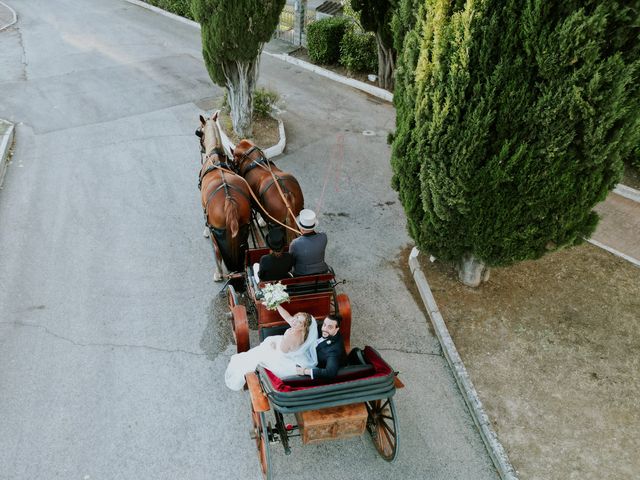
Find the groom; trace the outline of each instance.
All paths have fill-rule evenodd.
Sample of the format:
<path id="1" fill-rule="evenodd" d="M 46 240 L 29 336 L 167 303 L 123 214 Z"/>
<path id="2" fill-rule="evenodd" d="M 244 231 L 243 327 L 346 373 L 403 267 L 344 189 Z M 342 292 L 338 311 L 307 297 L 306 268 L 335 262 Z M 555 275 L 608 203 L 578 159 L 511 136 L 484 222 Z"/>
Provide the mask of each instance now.
<path id="1" fill-rule="evenodd" d="M 344 341 L 340 332 L 339 332 L 341 317 L 337 315 L 328 315 L 319 330 L 319 336 L 316 347 L 318 363 L 315 368 L 308 368 L 296 367 L 297 375 L 309 375 L 312 379 L 319 378 L 332 378 L 336 376 L 339 368 L 346 364 L 346 355 Z"/>

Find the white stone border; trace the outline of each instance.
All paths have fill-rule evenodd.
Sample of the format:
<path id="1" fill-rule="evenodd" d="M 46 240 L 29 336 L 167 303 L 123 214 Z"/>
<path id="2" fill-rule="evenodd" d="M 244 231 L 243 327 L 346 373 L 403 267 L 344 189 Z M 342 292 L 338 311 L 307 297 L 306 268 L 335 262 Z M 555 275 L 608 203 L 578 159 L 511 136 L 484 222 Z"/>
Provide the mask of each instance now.
<path id="1" fill-rule="evenodd" d="M 471 380 L 459 355 L 438 308 L 425 276 L 420 267 L 418 259 L 419 251 L 415 246 L 409 256 L 409 266 L 418 289 L 446 358 L 454 375 L 456 381 L 473 419 L 479 431 L 486 448 L 502 480 L 518 480 L 516 473 L 507 456 L 493 429 Z"/>
<path id="2" fill-rule="evenodd" d="M 0 4 L 4 6 L 11 12 L 13 17 L 12 20 L 9 24 L 2 26 L 0 26 L 0 31 L 1 31 L 11 26 L 17 22 L 17 15 L 14 9 L 2 1 L 0 1 Z"/>
<path id="3" fill-rule="evenodd" d="M 164 16 L 199 29 L 201 28 L 199 23 L 181 16 L 172 13 L 142 1 L 138 0 L 124 0 L 127 2 L 138 6 L 147 9 Z"/>
<path id="4" fill-rule="evenodd" d="M 614 193 L 615 193 L 633 201 L 640 203 L 640 191 L 622 184 L 618 184 L 614 189 Z"/>
<path id="5" fill-rule="evenodd" d="M 348 78 L 326 69 L 291 56 L 287 54 L 280 54 L 268 52 L 263 50 L 263 54 L 267 55 L 298 66 L 335 81 L 358 89 L 389 102 L 393 102 L 393 94 L 388 91 L 351 78 Z M 199 29 L 201 28 L 199 23 L 193 21 L 166 11 L 139 0 L 124 0 L 127 2 L 148 9 L 165 16 L 176 20 Z"/>
<path id="6" fill-rule="evenodd" d="M 268 159 L 274 158 L 283 153 L 286 145 L 286 136 L 283 121 L 279 118 L 272 115 L 272 117 L 278 121 L 279 135 L 279 139 L 278 143 L 264 150 L 263 152 Z M 220 132 L 223 146 L 228 157 L 232 157 L 231 151 L 235 146 L 224 130 L 218 118 L 216 122 Z"/>
<path id="7" fill-rule="evenodd" d="M 588 242 L 609 252 L 633 264 L 638 267 L 640 267 L 640 260 L 636 259 L 602 243 L 588 237 L 587 242 Z"/>
<path id="8" fill-rule="evenodd" d="M 1 122 L 9 124 L 9 128 L 0 138 L 0 187 L 2 186 L 4 178 L 6 172 L 7 160 L 10 148 L 14 137 L 15 129 L 13 124 L 4 120 L 0 119 L 0 123 Z"/>
<path id="9" fill-rule="evenodd" d="M 389 102 L 393 102 L 393 94 L 387 90 L 377 87 L 368 84 L 354 79 L 345 77 L 334 72 L 304 61 L 302 60 L 287 54 L 281 54 L 266 52 L 262 52 L 267 55 L 295 65 L 308 70 L 325 77 L 338 82 L 358 89 Z"/>

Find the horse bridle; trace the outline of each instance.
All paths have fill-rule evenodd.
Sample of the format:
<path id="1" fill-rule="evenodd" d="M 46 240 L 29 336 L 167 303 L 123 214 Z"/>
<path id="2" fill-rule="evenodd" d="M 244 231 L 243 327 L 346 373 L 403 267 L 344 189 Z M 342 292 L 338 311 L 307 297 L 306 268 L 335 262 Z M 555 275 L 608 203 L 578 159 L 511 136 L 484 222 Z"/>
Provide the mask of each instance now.
<path id="1" fill-rule="evenodd" d="M 262 166 L 273 164 L 273 162 L 267 159 L 263 151 L 258 147 L 254 145 L 251 148 L 241 155 L 240 160 L 237 164 L 240 175 L 244 177 L 250 171 L 257 167 Z M 260 156 L 257 160 L 252 159 L 248 156 L 255 151 L 259 152 Z M 247 159 L 252 161 L 246 168 L 242 169 L 239 165 Z"/>

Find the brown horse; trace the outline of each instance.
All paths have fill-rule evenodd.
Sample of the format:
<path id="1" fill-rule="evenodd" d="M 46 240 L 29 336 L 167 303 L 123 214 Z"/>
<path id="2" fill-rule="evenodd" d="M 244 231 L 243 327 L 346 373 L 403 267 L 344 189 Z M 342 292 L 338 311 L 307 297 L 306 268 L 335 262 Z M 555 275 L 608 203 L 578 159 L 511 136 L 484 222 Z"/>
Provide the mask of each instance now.
<path id="1" fill-rule="evenodd" d="M 292 175 L 281 170 L 272 162 L 265 157 L 264 153 L 249 140 L 243 139 L 238 143 L 233 151 L 234 162 L 237 172 L 246 179 L 252 190 L 259 199 L 260 205 L 258 209 L 266 221 L 271 225 L 282 224 L 286 225 L 288 244 L 297 234 L 298 230 L 295 218 L 304 207 L 304 197 L 297 179 Z"/>
<path id="2" fill-rule="evenodd" d="M 245 181 L 233 172 L 227 160 L 216 125 L 217 111 L 208 121 L 200 114 L 200 126 L 195 132 L 200 138 L 202 156 L 199 177 L 199 185 L 206 226 L 205 237 L 211 235 L 216 258 L 216 271 L 213 276 L 215 281 L 222 280 L 222 260 L 228 271 L 239 271 L 243 269 L 251 216 L 251 194 Z"/>

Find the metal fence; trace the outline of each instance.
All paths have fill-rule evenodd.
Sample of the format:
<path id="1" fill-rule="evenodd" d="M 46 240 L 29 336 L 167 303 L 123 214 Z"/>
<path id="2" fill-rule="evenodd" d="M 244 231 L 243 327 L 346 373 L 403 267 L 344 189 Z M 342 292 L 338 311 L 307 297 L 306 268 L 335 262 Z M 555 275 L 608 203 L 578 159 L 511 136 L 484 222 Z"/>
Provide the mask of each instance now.
<path id="1" fill-rule="evenodd" d="M 290 5 L 286 5 L 280 15 L 279 23 L 274 32 L 273 38 L 277 38 L 289 43 L 296 44 L 295 35 L 295 14 L 294 7 Z M 307 10 L 305 14 L 305 22 L 302 40 L 303 45 L 306 45 L 306 37 L 305 33 L 308 26 L 316 20 L 316 14 L 315 10 Z"/>

